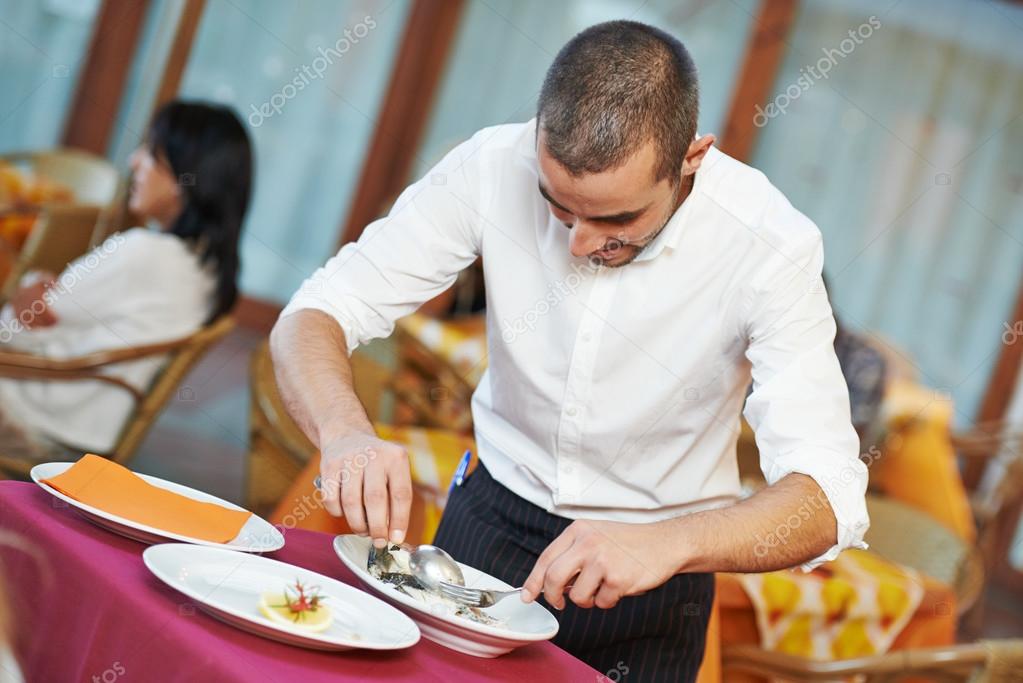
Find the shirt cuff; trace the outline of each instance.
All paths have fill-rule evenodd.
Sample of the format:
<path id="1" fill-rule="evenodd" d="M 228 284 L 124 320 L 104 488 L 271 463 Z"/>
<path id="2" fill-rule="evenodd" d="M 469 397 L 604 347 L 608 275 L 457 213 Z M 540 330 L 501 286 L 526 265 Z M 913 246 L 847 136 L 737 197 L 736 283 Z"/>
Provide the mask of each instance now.
<path id="1" fill-rule="evenodd" d="M 819 485 L 833 512 L 837 523 L 837 543 L 821 555 L 801 565 L 803 571 L 808 572 L 820 565 L 836 558 L 843 549 L 850 548 L 864 549 L 868 547 L 862 538 L 869 527 L 869 518 L 866 508 L 865 496 L 868 476 L 866 466 L 858 457 L 850 459 L 836 452 L 825 449 L 801 450 L 785 454 L 775 459 L 766 477 L 769 484 L 773 484 L 790 473 L 799 473 L 811 477 Z M 786 536 L 795 531 L 802 522 L 821 508 L 823 501 L 816 497 L 809 500 L 804 500 L 798 510 L 784 524 Z M 777 542 L 784 543 L 780 528 L 775 534 Z"/>

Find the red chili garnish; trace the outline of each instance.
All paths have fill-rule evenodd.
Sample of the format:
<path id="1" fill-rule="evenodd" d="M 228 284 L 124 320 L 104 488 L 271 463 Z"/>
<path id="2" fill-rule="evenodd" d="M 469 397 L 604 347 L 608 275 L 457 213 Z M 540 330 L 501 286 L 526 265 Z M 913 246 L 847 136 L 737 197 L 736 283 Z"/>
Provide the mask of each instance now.
<path id="1" fill-rule="evenodd" d="M 273 607 L 287 607 L 292 614 L 295 622 L 305 617 L 305 612 L 314 612 L 319 609 L 321 601 L 325 598 L 319 594 L 319 587 L 307 588 L 298 579 L 293 586 L 286 586 L 284 594 L 285 605 L 273 605 Z M 295 595 L 293 598 L 290 591 L 294 591 Z"/>

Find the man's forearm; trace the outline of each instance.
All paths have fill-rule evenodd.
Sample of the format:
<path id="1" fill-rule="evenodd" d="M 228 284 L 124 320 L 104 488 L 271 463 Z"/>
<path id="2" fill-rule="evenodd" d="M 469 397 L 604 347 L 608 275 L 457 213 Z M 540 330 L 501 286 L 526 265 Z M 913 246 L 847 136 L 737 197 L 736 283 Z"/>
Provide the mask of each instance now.
<path id="1" fill-rule="evenodd" d="M 669 537 L 680 539 L 681 572 L 762 572 L 797 566 L 820 555 L 837 542 L 837 522 L 825 493 L 811 477 L 800 474 L 790 474 L 773 485 L 730 507 L 696 513 L 667 521 Z"/>
<path id="2" fill-rule="evenodd" d="M 354 433 L 374 434 L 373 428 L 354 390 L 353 379 L 344 333 L 335 320 L 325 313 L 315 310 L 302 310 L 279 320 L 270 335 L 270 346 L 277 383 L 288 411 L 302 430 L 317 447 L 323 448 L 333 440 Z"/>

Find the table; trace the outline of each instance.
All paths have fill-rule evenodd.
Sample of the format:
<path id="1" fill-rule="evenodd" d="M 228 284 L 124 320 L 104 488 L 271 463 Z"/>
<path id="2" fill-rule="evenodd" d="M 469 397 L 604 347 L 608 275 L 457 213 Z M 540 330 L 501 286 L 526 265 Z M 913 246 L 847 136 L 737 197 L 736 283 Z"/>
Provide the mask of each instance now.
<path id="1" fill-rule="evenodd" d="M 389 681 L 597 681 L 598 672 L 550 643 L 532 644 L 496 659 L 481 659 L 451 651 L 425 639 L 407 650 L 384 652 L 352 651 L 328 654 L 285 645 L 237 630 L 214 619 L 150 574 L 141 560 L 144 544 L 110 533 L 84 520 L 65 504 L 29 482 L 0 482 L 0 530 L 20 536 L 29 552 L 7 544 L 0 545 L 0 561 L 6 574 L 8 598 L 15 616 L 15 649 L 27 681 L 117 680 L 122 681 L 278 681 L 282 683 L 379 679 Z M 333 554 L 331 535 L 296 529 L 286 530 L 286 547 L 267 556 L 301 566 L 357 586 L 354 576 Z"/>

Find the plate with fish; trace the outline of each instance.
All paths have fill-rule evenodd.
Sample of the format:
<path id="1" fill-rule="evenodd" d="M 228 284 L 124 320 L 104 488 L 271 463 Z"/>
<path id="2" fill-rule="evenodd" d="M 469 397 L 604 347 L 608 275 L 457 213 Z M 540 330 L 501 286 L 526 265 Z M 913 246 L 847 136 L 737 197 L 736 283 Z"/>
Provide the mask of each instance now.
<path id="1" fill-rule="evenodd" d="M 489 658 L 496 657 L 528 644 L 552 639 L 558 630 L 558 622 L 550 612 L 537 602 L 524 603 L 515 595 L 485 609 L 465 607 L 421 586 L 408 568 L 409 554 L 413 548 L 407 545 L 388 544 L 384 549 L 375 549 L 370 538 L 351 534 L 337 536 L 334 540 L 334 549 L 340 559 L 368 589 L 409 616 L 418 626 L 424 637 L 456 651 L 475 656 Z M 468 588 L 511 590 L 511 585 L 465 564 L 458 563 Z"/>

